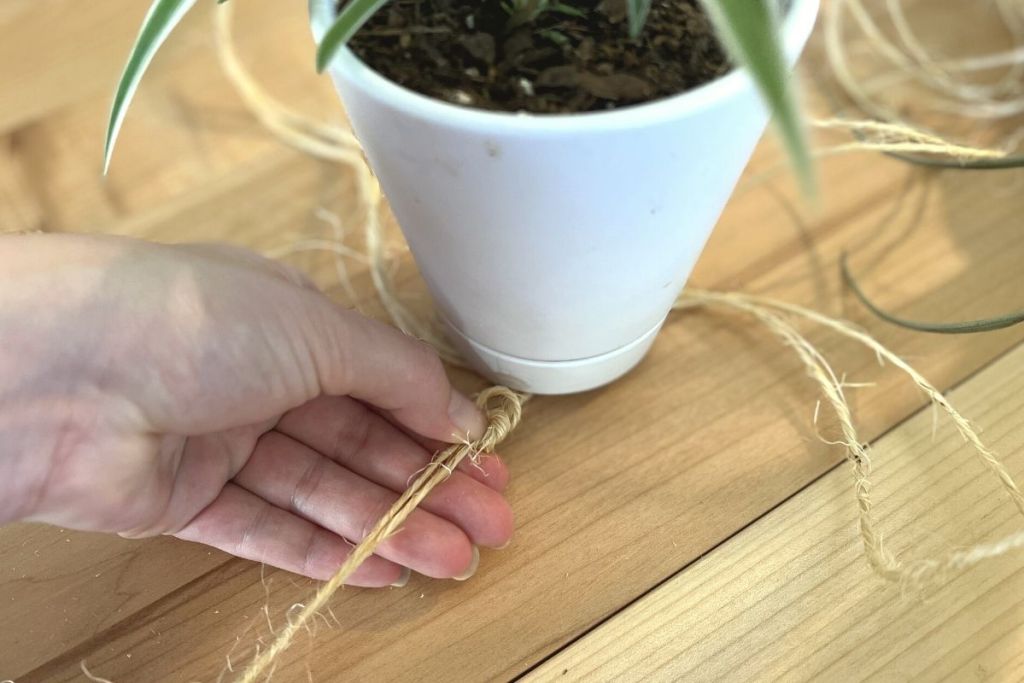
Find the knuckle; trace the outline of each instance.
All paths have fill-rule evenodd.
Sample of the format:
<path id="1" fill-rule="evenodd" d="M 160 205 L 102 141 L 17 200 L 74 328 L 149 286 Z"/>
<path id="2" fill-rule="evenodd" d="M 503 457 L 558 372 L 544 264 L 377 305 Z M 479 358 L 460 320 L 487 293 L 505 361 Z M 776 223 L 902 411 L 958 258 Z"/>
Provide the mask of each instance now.
<path id="1" fill-rule="evenodd" d="M 315 526 L 311 526 L 307 539 L 305 540 L 303 549 L 300 553 L 301 558 L 297 573 L 304 576 L 311 576 L 316 566 L 316 559 L 318 555 L 320 535 L 319 531 Z"/>
<path id="2" fill-rule="evenodd" d="M 264 528 L 270 516 L 271 510 L 271 505 L 264 500 L 257 510 L 252 515 L 245 529 L 234 545 L 230 553 L 237 556 L 244 556 L 246 550 L 256 545 L 256 540 L 262 537 Z"/>
<path id="3" fill-rule="evenodd" d="M 323 478 L 325 470 L 326 460 L 321 457 L 313 457 L 304 472 L 295 483 L 290 500 L 290 509 L 301 513 L 309 507 L 309 502 L 315 495 Z"/>

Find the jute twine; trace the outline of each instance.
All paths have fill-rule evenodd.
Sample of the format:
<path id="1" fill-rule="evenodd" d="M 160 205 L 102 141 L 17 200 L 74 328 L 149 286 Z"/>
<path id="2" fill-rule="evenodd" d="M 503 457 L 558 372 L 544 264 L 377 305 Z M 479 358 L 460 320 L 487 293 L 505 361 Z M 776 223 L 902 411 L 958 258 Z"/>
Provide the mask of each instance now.
<path id="1" fill-rule="evenodd" d="M 916 35 L 900 0 L 883 0 L 883 13 L 895 31 L 895 40 L 890 39 L 862 0 L 831 0 L 824 5 L 825 45 L 830 67 L 847 94 L 868 114 L 884 120 L 899 120 L 898 112 L 880 99 L 880 93 L 892 90 L 894 86 L 911 82 L 927 87 L 932 95 L 926 103 L 929 108 L 973 119 L 999 120 L 1024 114 L 1024 4 L 1019 0 L 990 0 L 1014 42 L 1013 47 L 993 53 L 957 59 L 937 59 Z M 889 72 L 877 75 L 868 82 L 854 76 L 848 51 L 849 42 L 843 39 L 843 30 L 847 16 L 852 18 L 866 40 L 867 46 L 893 68 Z M 964 76 L 1006 67 L 1006 72 L 996 82 L 987 84 L 971 82 Z"/>
<path id="2" fill-rule="evenodd" d="M 799 306 L 762 297 L 736 293 L 719 293 L 688 289 L 676 303 L 675 309 L 715 306 L 723 306 L 740 311 L 757 319 L 796 353 L 810 376 L 818 385 L 838 419 L 843 438 L 836 443 L 846 448 L 846 457 L 851 467 L 858 509 L 859 531 L 867 559 L 874 570 L 885 579 L 898 583 L 906 590 L 920 590 L 943 583 L 951 573 L 966 569 L 989 557 L 995 557 L 1024 546 L 1024 530 L 1009 535 L 995 542 L 979 544 L 953 552 L 939 559 L 899 560 L 885 545 L 872 512 L 871 456 L 870 447 L 859 436 L 844 391 L 845 384 L 838 377 L 824 356 L 790 323 L 776 311 L 799 317 L 849 338 L 875 353 L 880 362 L 888 362 L 907 375 L 938 409 L 950 418 L 958 433 L 972 448 L 986 468 L 993 473 L 1020 513 L 1024 517 L 1024 499 L 1015 481 L 995 453 L 985 446 L 971 424 L 953 407 L 945 396 L 914 368 L 871 336 L 850 324 Z"/>
<path id="3" fill-rule="evenodd" d="M 275 662 L 277 658 L 291 643 L 295 635 L 325 607 L 333 595 L 375 550 L 383 542 L 400 529 L 403 522 L 433 489 L 447 479 L 465 458 L 477 459 L 481 454 L 491 453 L 519 424 L 525 397 L 505 387 L 496 386 L 485 390 L 477 398 L 477 404 L 486 412 L 488 424 L 482 437 L 476 441 L 456 444 L 438 453 L 370 532 L 355 548 L 334 576 L 321 586 L 313 598 L 288 620 L 288 624 L 279 632 L 270 647 L 256 656 L 239 680 L 246 682 L 254 681 Z"/>
<path id="4" fill-rule="evenodd" d="M 860 344 L 904 373 L 953 424 L 958 431 L 1024 517 L 1024 496 L 1000 459 L 984 445 L 974 428 L 925 377 L 874 338 L 851 324 L 797 305 L 749 294 L 714 292 L 689 288 L 677 299 L 674 309 L 722 309 L 752 317 L 794 351 L 836 415 L 842 437 L 837 443 L 843 446 L 853 476 L 860 536 L 867 561 L 877 574 L 907 590 L 921 590 L 942 584 L 952 574 L 1024 546 L 1024 529 L 996 541 L 956 550 L 938 558 L 900 559 L 888 547 L 874 517 L 871 496 L 871 449 L 859 436 L 845 392 L 847 388 L 822 354 L 790 321 L 793 317 L 827 329 Z M 344 164 L 354 175 L 362 216 L 367 261 L 375 290 L 395 326 L 434 345 L 446 360 L 462 364 L 460 357 L 432 323 L 415 316 L 396 295 L 384 255 L 380 215 L 383 198 L 378 184 L 365 163 L 357 141 L 350 131 L 306 118 L 274 100 L 250 76 L 235 53 L 230 32 L 230 4 L 224 4 L 215 12 L 218 51 L 223 67 L 254 116 L 285 144 L 321 159 Z M 489 420 L 482 439 L 452 446 L 438 453 L 364 539 L 357 545 L 344 564 L 288 622 L 268 649 L 258 652 L 237 681 L 251 683 L 273 671 L 275 663 L 294 638 L 329 602 L 334 594 L 381 543 L 395 533 L 417 505 L 465 459 L 492 452 L 519 425 L 526 396 L 503 387 L 493 387 L 481 393 L 477 400 Z M 828 150 L 834 152 L 895 149 L 960 158 L 992 158 L 1005 152 L 959 145 L 906 125 L 877 121 L 831 120 L 816 121 L 819 128 L 838 128 L 869 134 L 871 138 Z M 326 240 L 307 240 L 274 252 L 278 256 L 305 250 L 326 250 L 337 259 L 365 256 L 344 245 Z M 338 266 L 339 278 L 347 291 L 352 291 L 345 268 Z"/>
<path id="5" fill-rule="evenodd" d="M 875 12 L 870 11 L 863 0 L 827 0 L 823 6 L 823 43 L 829 67 L 843 93 L 864 113 L 882 122 L 898 125 L 913 111 L 916 118 L 943 121 L 943 127 L 958 127 L 971 134 L 999 138 L 999 150 L 1005 155 L 1014 154 L 1013 162 L 1024 163 L 1018 149 L 1024 139 L 1024 128 L 1013 121 L 1024 113 L 1024 3 L 1020 0 L 989 0 L 988 5 L 994 12 L 1011 42 L 1009 46 L 994 52 L 963 58 L 947 58 L 927 47 L 917 35 L 901 0 L 877 0 Z M 951 155 L 963 166 L 993 167 L 979 157 Z M 973 22 L 986 3 L 972 3 L 968 15 Z M 998 71 L 997 77 L 979 81 L 978 76 Z M 896 153 L 916 154 L 915 150 L 890 150 Z M 932 11 L 925 2 L 922 12 Z"/>

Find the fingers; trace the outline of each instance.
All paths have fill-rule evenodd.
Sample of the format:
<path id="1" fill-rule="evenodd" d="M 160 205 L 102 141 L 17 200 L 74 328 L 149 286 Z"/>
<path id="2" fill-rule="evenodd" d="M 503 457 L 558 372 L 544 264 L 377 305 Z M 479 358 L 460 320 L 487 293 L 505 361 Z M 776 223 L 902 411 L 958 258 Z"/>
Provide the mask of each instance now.
<path id="1" fill-rule="evenodd" d="M 308 275 L 299 269 L 285 263 L 269 258 L 249 249 L 229 244 L 213 243 L 181 243 L 174 245 L 175 249 L 192 253 L 198 256 L 217 260 L 229 265 L 240 266 L 255 271 L 269 273 L 281 278 L 287 282 L 314 291 L 319 291 L 318 287 Z"/>
<path id="2" fill-rule="evenodd" d="M 464 460 L 458 468 L 500 492 L 504 491 L 508 484 L 509 474 L 507 467 L 503 460 L 497 454 L 481 454 L 472 460 Z M 359 402 L 371 412 L 377 415 L 399 432 L 421 447 L 426 453 L 437 454 L 453 444 L 420 435 L 408 429 L 394 418 L 389 412 L 378 409 L 371 405 Z"/>
<path id="3" fill-rule="evenodd" d="M 277 432 L 271 432 L 261 439 L 249 462 L 235 479 L 238 484 L 282 509 L 288 509 L 346 538 L 361 541 L 398 498 L 394 492 L 371 482 L 331 461 L 309 448 Z M 474 548 L 469 538 L 458 526 L 423 509 L 416 509 L 403 524 L 401 531 L 380 545 L 376 552 L 387 559 L 434 578 L 451 578 L 463 574 L 471 564 Z"/>
<path id="4" fill-rule="evenodd" d="M 412 476 L 428 464 L 432 455 L 430 448 L 439 449 L 446 445 L 435 441 L 429 449 L 408 436 L 391 423 L 387 414 L 380 415 L 363 404 L 348 397 L 322 396 L 284 415 L 276 426 L 278 430 L 369 479 L 396 492 L 405 491 Z M 458 496 L 471 497 L 478 491 L 468 477 L 500 493 L 508 485 L 509 473 L 504 462 L 498 456 L 483 456 L 477 465 L 467 459 L 460 463 L 458 470 L 443 486 L 435 490 L 450 489 Z M 448 514 L 433 508 L 433 512 L 460 523 Z"/>
<path id="5" fill-rule="evenodd" d="M 344 397 L 322 397 L 283 417 L 277 427 L 278 431 L 324 455 L 348 470 L 396 493 L 404 492 L 411 480 L 429 464 L 431 455 L 387 422 L 352 399 Z M 474 544 L 494 548 L 506 546 L 513 533 L 513 513 L 505 498 L 497 491 L 507 483 L 507 471 L 499 459 L 491 458 L 481 463 L 486 470 L 478 471 L 466 460 L 448 479 L 433 490 L 419 507 L 453 523 L 464 531 Z"/>
<path id="6" fill-rule="evenodd" d="M 265 563 L 319 580 L 329 580 L 353 548 L 344 539 L 298 516 L 273 505 L 238 486 L 229 483 L 215 500 L 174 536 L 178 538 L 203 543 L 240 557 Z M 349 579 L 350 586 L 381 587 L 399 583 L 406 576 L 400 566 L 381 557 L 371 555 Z"/>

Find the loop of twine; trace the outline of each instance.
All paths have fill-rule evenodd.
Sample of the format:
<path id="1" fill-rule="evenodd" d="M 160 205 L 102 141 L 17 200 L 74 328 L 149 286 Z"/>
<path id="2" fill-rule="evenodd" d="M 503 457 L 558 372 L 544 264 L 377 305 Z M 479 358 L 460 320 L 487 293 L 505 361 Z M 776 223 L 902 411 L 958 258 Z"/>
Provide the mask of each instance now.
<path id="1" fill-rule="evenodd" d="M 897 112 L 876 100 L 871 89 L 865 86 L 853 75 L 842 34 L 845 16 L 851 16 L 864 35 L 870 47 L 896 69 L 895 74 L 900 80 L 913 80 L 931 89 L 937 96 L 931 105 L 934 109 L 978 119 L 1004 119 L 1024 113 L 1024 89 L 1020 78 L 1024 65 L 1024 47 L 1020 44 L 1024 37 L 1024 17 L 1019 0 L 995 0 L 994 4 L 1007 30 L 1017 43 L 1015 49 L 958 60 L 937 61 L 914 34 L 901 3 L 896 0 L 885 0 L 886 13 L 896 31 L 898 42 L 890 41 L 861 0 L 832 0 L 824 6 L 826 57 L 843 90 L 866 112 L 883 120 L 899 120 Z M 954 74 L 1003 67 L 1009 67 L 1009 71 L 994 85 L 981 85 L 958 80 Z M 893 83 L 885 82 L 879 85 L 891 87 Z"/>
<path id="2" fill-rule="evenodd" d="M 880 361 L 887 361 L 906 374 L 930 401 L 950 418 L 959 434 L 971 447 L 984 465 L 995 477 L 1020 514 L 1024 517 L 1024 497 L 1012 476 L 993 451 L 985 446 L 974 428 L 926 378 L 898 356 L 872 337 L 847 322 L 831 318 L 799 306 L 761 297 L 736 293 L 720 293 L 689 289 L 680 298 L 676 305 L 677 310 L 699 306 L 725 306 L 755 317 L 796 353 L 813 381 L 817 383 L 837 417 L 843 437 L 838 443 L 846 448 L 846 457 L 851 467 L 858 510 L 859 531 L 867 560 L 876 573 L 906 590 L 923 590 L 945 582 L 952 573 L 969 568 L 987 558 L 1002 555 L 1014 549 L 1024 548 L 1024 531 L 1013 533 L 995 542 L 978 544 L 963 550 L 955 551 L 942 558 L 901 561 L 887 548 L 872 512 L 871 454 L 869 446 L 859 437 L 844 390 L 844 385 L 821 353 L 783 317 L 775 313 L 772 309 L 804 318 L 859 343 L 876 354 Z"/>
<path id="3" fill-rule="evenodd" d="M 903 561 L 889 550 L 873 516 L 870 448 L 860 439 L 843 389 L 848 386 L 838 377 L 820 351 L 786 319 L 789 315 L 828 329 L 862 345 L 903 372 L 948 417 L 1023 516 L 1024 498 L 1013 478 L 995 454 L 984 445 L 974 428 L 929 381 L 902 359 L 865 332 L 848 323 L 793 304 L 747 294 L 714 292 L 688 288 L 680 296 L 673 309 L 726 308 L 753 317 L 793 350 L 836 414 L 853 477 L 860 536 L 867 562 L 878 575 L 909 590 L 939 585 L 953 573 L 1024 547 L 1024 531 L 1015 532 L 995 542 L 978 544 L 940 557 Z M 282 142 L 307 154 L 345 165 L 353 172 L 363 213 L 363 228 L 371 277 L 375 290 L 395 326 L 434 345 L 447 361 L 462 363 L 457 353 L 432 324 L 414 316 L 396 295 L 386 267 L 379 216 L 383 198 L 378 184 L 365 163 L 356 139 L 350 131 L 310 120 L 271 98 L 249 75 L 235 53 L 230 34 L 230 4 L 224 4 L 215 13 L 218 54 L 227 75 L 254 116 Z M 493 387 L 479 394 L 478 403 L 486 412 L 489 425 L 480 440 L 453 445 L 436 455 L 374 529 L 359 543 L 336 574 L 289 621 L 268 650 L 257 653 L 238 681 L 252 683 L 272 666 L 298 633 L 328 602 L 334 594 L 381 543 L 395 533 L 418 504 L 465 459 L 492 452 L 520 423 L 523 404 L 529 397 L 503 387 Z M 829 120 L 816 122 L 821 128 L 840 128 L 881 136 L 871 141 L 839 146 L 831 151 L 880 150 L 891 144 L 902 150 L 944 154 L 957 158 L 991 158 L 1005 152 L 957 145 L 904 124 L 875 121 Z M 328 249 L 338 261 L 349 254 L 349 248 L 339 243 Z M 344 268 L 338 267 L 339 278 L 350 292 Z"/>
<path id="4" fill-rule="evenodd" d="M 1004 121 L 1024 114 L 1024 6 L 1020 0 L 991 0 L 1004 28 L 1013 41 L 1011 48 L 959 59 L 948 59 L 934 56 L 916 35 L 907 17 L 901 0 L 884 0 L 884 13 L 895 31 L 895 39 L 890 39 L 862 0 L 831 0 L 823 4 L 823 40 L 826 59 L 839 87 L 860 110 L 888 125 L 901 126 L 898 106 L 881 101 L 879 94 L 906 91 L 908 83 L 924 89 L 929 96 L 912 100 L 932 113 L 957 116 L 974 124 Z M 974 154 L 972 146 L 956 145 L 943 149 L 947 141 L 939 140 L 939 147 L 930 149 L 927 143 L 919 150 L 901 144 L 880 150 L 911 162 L 940 166 L 958 166 L 970 168 L 1009 168 L 1024 165 L 1024 156 L 1017 150 L 1024 139 L 1024 128 L 1017 126 L 1005 135 L 996 156 L 987 157 Z M 844 34 L 848 17 L 860 32 L 869 55 L 878 57 L 893 70 L 866 79 L 857 79 L 852 67 L 864 55 L 850 56 Z M 995 69 L 1006 69 L 993 83 L 971 82 L 967 76 Z M 954 147 L 965 148 L 960 153 Z"/>

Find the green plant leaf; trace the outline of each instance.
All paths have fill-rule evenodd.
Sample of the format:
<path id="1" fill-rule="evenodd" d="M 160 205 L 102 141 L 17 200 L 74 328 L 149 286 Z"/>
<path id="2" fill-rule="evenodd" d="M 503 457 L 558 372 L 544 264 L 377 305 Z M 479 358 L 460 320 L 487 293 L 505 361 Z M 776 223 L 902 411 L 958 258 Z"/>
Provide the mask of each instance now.
<path id="1" fill-rule="evenodd" d="M 843 253 L 840 259 L 840 268 L 843 280 L 860 302 L 872 313 L 881 319 L 894 325 L 915 331 L 940 334 L 969 334 L 996 331 L 1024 323 L 1024 310 L 991 318 L 947 323 L 917 321 L 899 317 L 882 309 L 868 297 L 850 271 L 847 254 Z"/>
<path id="2" fill-rule="evenodd" d="M 317 72 L 323 72 L 339 51 L 351 38 L 388 0 L 349 0 L 341 9 L 334 23 L 325 34 L 317 50 L 316 61 Z"/>
<path id="3" fill-rule="evenodd" d="M 791 159 L 807 195 L 812 196 L 816 194 L 816 183 L 801 110 L 797 104 L 788 67 L 782 49 L 778 18 L 774 0 L 701 0 L 723 43 L 738 63 L 747 68 L 773 115 Z"/>
<path id="4" fill-rule="evenodd" d="M 149 9 L 116 90 L 109 120 L 104 151 L 104 175 L 107 172 L 116 141 L 131 101 L 145 72 L 159 48 L 188 11 L 194 6 L 197 0 L 155 0 Z"/>
<path id="5" fill-rule="evenodd" d="M 634 39 L 638 38 L 644 26 L 652 4 L 652 0 L 626 0 L 627 17 L 630 37 Z"/>
<path id="6" fill-rule="evenodd" d="M 547 10 L 558 13 L 579 18 L 584 18 L 587 16 L 585 12 L 565 3 L 557 2 L 553 2 L 548 5 Z"/>

